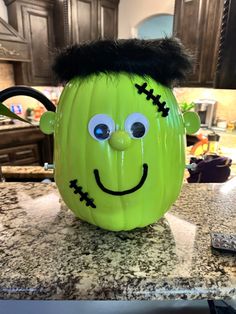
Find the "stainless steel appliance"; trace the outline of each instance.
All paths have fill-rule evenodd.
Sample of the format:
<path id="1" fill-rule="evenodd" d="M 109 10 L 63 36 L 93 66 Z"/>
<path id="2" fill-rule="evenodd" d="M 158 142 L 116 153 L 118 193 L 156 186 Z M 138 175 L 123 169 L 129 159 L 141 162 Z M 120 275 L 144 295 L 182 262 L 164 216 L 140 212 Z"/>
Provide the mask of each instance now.
<path id="1" fill-rule="evenodd" d="M 200 117 L 201 123 L 201 127 L 204 127 L 211 128 L 213 124 L 215 119 L 216 105 L 216 101 L 211 99 L 197 99 L 199 100 L 194 101 L 195 106 L 195 110 L 198 114 Z"/>

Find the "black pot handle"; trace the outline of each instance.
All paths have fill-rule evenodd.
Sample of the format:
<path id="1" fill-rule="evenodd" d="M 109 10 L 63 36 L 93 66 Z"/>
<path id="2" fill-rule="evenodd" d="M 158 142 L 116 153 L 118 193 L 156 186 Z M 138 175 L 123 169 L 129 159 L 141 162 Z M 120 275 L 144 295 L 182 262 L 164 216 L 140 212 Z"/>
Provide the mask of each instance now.
<path id="1" fill-rule="evenodd" d="M 2 102 L 9 98 L 16 96 L 28 96 L 33 98 L 37 100 L 44 105 L 44 106 L 48 111 L 52 111 L 55 112 L 56 110 L 56 108 L 54 104 L 42 93 L 38 91 L 33 88 L 25 86 L 12 86 L 14 87 L 10 87 L 1 91 L 0 92 L 0 102 Z"/>

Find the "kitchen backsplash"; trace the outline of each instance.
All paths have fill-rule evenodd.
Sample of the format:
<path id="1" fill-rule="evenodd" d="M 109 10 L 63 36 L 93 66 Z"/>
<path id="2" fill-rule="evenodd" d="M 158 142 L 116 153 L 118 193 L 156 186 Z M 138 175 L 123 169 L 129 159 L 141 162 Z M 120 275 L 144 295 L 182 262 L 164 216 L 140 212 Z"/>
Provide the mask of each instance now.
<path id="1" fill-rule="evenodd" d="M 10 86 L 13 86 L 15 84 L 14 79 L 13 65 L 10 63 L 0 62 L 0 88 L 1 90 Z"/>
<path id="2" fill-rule="evenodd" d="M 236 121 L 236 90 L 212 89 L 214 88 L 174 88 L 174 92 L 178 102 L 190 102 L 194 101 L 198 99 L 212 99 L 217 101 L 216 118 L 228 121 Z"/>
<path id="3" fill-rule="evenodd" d="M 213 99 L 217 101 L 217 105 L 216 118 L 223 119 L 229 121 L 236 120 L 236 90 L 209 89 L 207 88 L 175 88 L 174 92 L 178 102 L 191 102 L 197 99 Z M 15 85 L 13 67 L 11 63 L 4 62 L 0 62 L 0 90 Z M 29 97 L 19 96 L 18 97 L 14 97 L 6 101 L 6 105 L 10 106 L 13 104 L 22 104 L 23 112 L 23 116 L 28 108 L 37 108 L 41 104 L 36 100 Z M 61 91 L 61 87 L 44 87 L 34 87 L 45 94 L 55 102 L 57 102 Z"/>

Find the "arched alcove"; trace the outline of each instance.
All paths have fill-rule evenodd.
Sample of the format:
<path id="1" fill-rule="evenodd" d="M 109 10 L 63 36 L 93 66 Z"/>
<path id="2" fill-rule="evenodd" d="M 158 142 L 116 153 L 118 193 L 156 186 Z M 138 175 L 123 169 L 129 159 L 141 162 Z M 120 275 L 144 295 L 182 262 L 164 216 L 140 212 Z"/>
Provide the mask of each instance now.
<path id="1" fill-rule="evenodd" d="M 173 30 L 173 15 L 169 14 L 160 14 L 152 16 L 151 16 L 145 19 L 138 23 L 137 27 L 136 25 L 136 30 L 137 38 L 144 39 L 151 39 L 162 38 L 166 36 L 172 36 Z"/>

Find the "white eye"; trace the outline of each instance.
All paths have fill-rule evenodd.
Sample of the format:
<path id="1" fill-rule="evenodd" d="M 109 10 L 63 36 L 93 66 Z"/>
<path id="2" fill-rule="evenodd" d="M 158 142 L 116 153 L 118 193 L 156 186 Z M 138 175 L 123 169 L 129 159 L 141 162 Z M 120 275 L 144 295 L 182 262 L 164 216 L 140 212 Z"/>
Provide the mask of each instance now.
<path id="1" fill-rule="evenodd" d="M 91 136 L 95 139 L 99 141 L 102 141 L 108 139 L 111 135 L 115 128 L 115 124 L 112 118 L 105 114 L 97 114 L 91 118 L 88 125 L 88 129 Z"/>
<path id="2" fill-rule="evenodd" d="M 136 139 L 141 138 L 145 136 L 149 128 L 149 122 L 148 120 L 143 114 L 139 113 L 131 113 L 127 118 L 125 122 L 125 130 L 129 133 L 132 138 Z"/>

